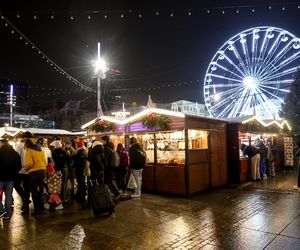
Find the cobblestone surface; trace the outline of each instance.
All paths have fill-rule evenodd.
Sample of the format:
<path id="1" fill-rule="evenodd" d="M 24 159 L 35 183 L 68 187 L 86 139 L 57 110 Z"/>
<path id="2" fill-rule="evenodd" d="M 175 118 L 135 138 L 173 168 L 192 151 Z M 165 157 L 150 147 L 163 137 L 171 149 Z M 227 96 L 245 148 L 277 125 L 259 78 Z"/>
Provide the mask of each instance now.
<path id="1" fill-rule="evenodd" d="M 142 198 L 125 200 L 121 201 L 116 207 L 116 211 L 110 216 L 106 215 L 96 218 L 92 214 L 88 209 L 82 209 L 78 204 L 70 204 L 62 210 L 51 212 L 47 211 L 43 214 L 38 216 L 21 216 L 20 204 L 16 195 L 14 214 L 10 221 L 0 220 L 0 249 L 87 249 L 174 249 L 300 249 L 300 193 L 295 189 L 275 190 L 271 184 L 272 189 L 253 187 L 248 185 L 216 190 L 187 199 L 156 195 L 143 194 Z M 280 175 L 276 181 L 280 183 Z"/>

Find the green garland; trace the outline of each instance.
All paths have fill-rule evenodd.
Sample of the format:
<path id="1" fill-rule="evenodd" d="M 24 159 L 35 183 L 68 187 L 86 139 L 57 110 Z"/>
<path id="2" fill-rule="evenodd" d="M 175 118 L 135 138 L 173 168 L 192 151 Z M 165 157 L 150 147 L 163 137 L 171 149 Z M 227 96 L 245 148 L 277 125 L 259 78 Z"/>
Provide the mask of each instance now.
<path id="1" fill-rule="evenodd" d="M 105 132 L 114 131 L 115 129 L 115 127 L 113 123 L 103 120 L 100 120 L 94 124 L 90 127 L 91 130 L 97 132 Z"/>
<path id="2" fill-rule="evenodd" d="M 155 114 L 152 113 L 142 118 L 141 121 L 143 125 L 144 126 L 151 129 L 168 130 L 171 128 L 171 119 L 168 117 L 163 115 Z"/>

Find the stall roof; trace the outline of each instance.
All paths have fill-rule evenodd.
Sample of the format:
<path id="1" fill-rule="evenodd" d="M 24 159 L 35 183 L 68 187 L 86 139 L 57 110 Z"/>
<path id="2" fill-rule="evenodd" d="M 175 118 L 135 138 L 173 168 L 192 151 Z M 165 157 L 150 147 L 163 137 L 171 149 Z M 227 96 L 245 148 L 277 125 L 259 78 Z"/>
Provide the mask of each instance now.
<path id="1" fill-rule="evenodd" d="M 75 135 L 85 135 L 86 133 L 85 131 L 75 132 L 71 132 L 66 130 L 58 129 L 51 129 L 33 128 L 29 128 L 23 129 L 25 128 L 4 127 L 1 127 L 0 130 L 0 137 L 4 136 L 6 134 L 11 136 L 15 136 L 19 133 L 22 132 L 22 133 L 27 131 L 35 135 Z"/>
<path id="2" fill-rule="evenodd" d="M 19 128 L 11 127 L 0 127 L 0 137 L 3 137 L 4 135 L 8 135 L 13 137 L 17 135 L 18 133 L 26 131 Z"/>
<path id="3" fill-rule="evenodd" d="M 124 125 L 131 122 L 136 120 L 146 115 L 153 113 L 172 116 L 185 118 L 183 117 L 187 116 L 184 113 L 180 112 L 172 111 L 163 109 L 155 108 L 148 108 L 144 110 L 127 118 L 123 118 L 111 116 L 104 116 L 98 117 L 94 119 L 83 125 L 82 125 L 81 129 L 85 129 L 89 127 L 91 125 L 95 123 L 100 120 L 103 120 L 111 122 L 117 124 L 122 124 Z"/>
<path id="4" fill-rule="evenodd" d="M 289 124 L 287 120 L 262 120 L 255 116 L 255 115 L 253 116 L 249 116 L 230 118 L 228 118 L 225 120 L 231 123 L 238 123 L 245 124 L 252 121 L 256 121 L 262 125 L 262 126 L 267 127 L 274 125 L 278 126 L 281 129 L 283 129 L 285 125 L 289 130 L 291 130 L 291 126 Z"/>

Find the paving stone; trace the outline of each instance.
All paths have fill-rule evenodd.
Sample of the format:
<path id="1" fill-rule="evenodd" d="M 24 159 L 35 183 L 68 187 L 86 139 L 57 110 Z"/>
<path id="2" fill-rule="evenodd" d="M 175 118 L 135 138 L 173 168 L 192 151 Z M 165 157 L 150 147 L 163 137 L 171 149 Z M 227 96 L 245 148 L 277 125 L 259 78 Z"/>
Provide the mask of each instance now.
<path id="1" fill-rule="evenodd" d="M 288 250 L 296 250 L 300 249 L 300 239 L 297 239 L 289 237 L 281 236 L 277 236 L 274 241 L 273 241 L 267 246 L 266 250 L 283 250 L 281 249 Z"/>
<path id="2" fill-rule="evenodd" d="M 300 239 L 300 216 L 298 216 L 295 220 L 290 223 L 281 233 L 281 235 L 283 235 L 296 238 Z"/>

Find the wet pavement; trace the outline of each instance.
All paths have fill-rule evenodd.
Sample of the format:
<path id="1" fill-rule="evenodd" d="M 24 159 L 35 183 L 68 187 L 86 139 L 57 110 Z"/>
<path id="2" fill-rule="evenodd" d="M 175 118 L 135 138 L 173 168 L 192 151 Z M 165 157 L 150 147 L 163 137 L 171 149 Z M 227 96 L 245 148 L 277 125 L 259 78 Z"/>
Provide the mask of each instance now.
<path id="1" fill-rule="evenodd" d="M 252 182 L 237 186 L 220 189 L 204 193 L 188 199 L 148 194 L 143 194 L 141 198 L 120 201 L 116 206 L 115 213 L 95 218 L 90 211 L 76 204 L 70 204 L 62 210 L 52 212 L 46 211 L 43 215 L 33 216 L 21 216 L 20 204 L 16 195 L 14 213 L 10 221 L 0 221 L 0 249 L 41 249 L 45 250 L 50 249 L 170 249 L 300 249 L 300 193 L 298 188 L 294 188 L 296 182 L 295 171 L 277 174 L 276 178 L 263 182 Z"/>

